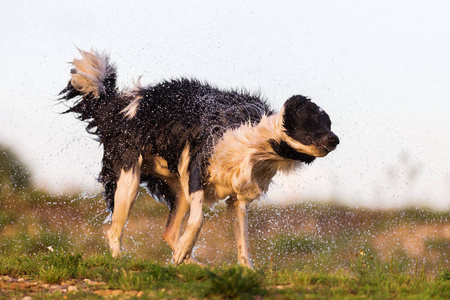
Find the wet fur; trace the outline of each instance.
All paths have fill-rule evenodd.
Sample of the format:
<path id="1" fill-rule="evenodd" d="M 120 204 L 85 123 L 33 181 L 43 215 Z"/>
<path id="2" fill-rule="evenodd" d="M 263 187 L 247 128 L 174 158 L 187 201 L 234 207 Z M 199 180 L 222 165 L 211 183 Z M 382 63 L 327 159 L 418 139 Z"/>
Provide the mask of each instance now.
<path id="1" fill-rule="evenodd" d="M 183 78 L 142 87 L 139 83 L 129 90 L 119 91 L 116 86 L 116 69 L 107 55 L 94 51 L 88 52 L 80 51 L 82 58 L 74 60 L 71 80 L 61 94 L 64 101 L 75 99 L 68 112 L 75 112 L 80 120 L 88 121 L 87 132 L 97 135 L 104 148 L 104 152 L 99 180 L 104 185 L 107 208 L 112 212 L 112 224 L 108 236 L 113 255 L 120 255 L 123 228 L 138 192 L 139 185 L 145 186 L 152 196 L 169 207 L 169 217 L 163 237 L 175 252 L 173 258 L 176 264 L 195 260 L 190 256 L 203 223 L 202 205 L 226 198 L 230 214 L 233 221 L 238 249 L 238 259 L 241 264 L 252 268 L 248 247 L 247 219 L 246 206 L 267 190 L 274 175 L 279 171 L 286 172 L 292 171 L 304 163 L 309 164 L 317 157 L 325 156 L 337 146 L 339 139 L 330 131 L 331 121 L 324 111 L 305 97 L 298 95 L 288 99 L 280 112 L 276 114 L 260 96 L 237 90 L 223 91 L 201 81 Z M 181 235 L 181 226 L 189 212 L 185 232 Z"/>

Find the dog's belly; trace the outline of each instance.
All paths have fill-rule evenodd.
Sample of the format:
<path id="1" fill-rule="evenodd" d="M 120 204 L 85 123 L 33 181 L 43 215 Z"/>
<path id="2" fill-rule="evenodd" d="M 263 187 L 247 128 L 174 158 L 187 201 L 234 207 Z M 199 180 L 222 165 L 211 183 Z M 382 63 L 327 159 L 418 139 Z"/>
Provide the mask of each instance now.
<path id="1" fill-rule="evenodd" d="M 178 176 L 177 174 L 169 170 L 167 161 L 163 158 L 159 156 L 155 155 L 148 154 L 144 156 L 141 168 L 143 174 L 149 174 L 164 180 L 177 178 Z"/>
<path id="2" fill-rule="evenodd" d="M 141 169 L 143 174 L 151 175 L 159 178 L 167 182 L 172 189 L 178 193 L 183 191 L 182 185 L 179 174 L 169 170 L 167 162 L 164 158 L 156 155 L 146 154 L 143 160 Z M 205 205 L 212 205 L 221 199 L 224 199 L 234 194 L 233 189 L 218 183 L 213 183 L 211 182 L 206 185 L 205 190 Z"/>
<path id="3" fill-rule="evenodd" d="M 261 195 L 262 191 L 257 182 L 247 181 L 234 188 L 231 183 L 226 181 L 222 182 L 217 181 L 218 177 L 216 176 L 210 176 L 204 190 L 205 192 L 205 205 L 213 205 L 219 200 L 223 200 L 230 196 L 232 197 L 241 199 L 249 202 L 257 198 Z M 147 154 L 143 159 L 141 170 L 143 174 L 149 174 L 159 178 L 167 182 L 172 189 L 178 193 L 184 190 L 187 194 L 187 188 L 183 188 L 179 173 L 172 172 L 169 170 L 167 161 L 162 157 L 155 155 Z"/>
<path id="4" fill-rule="evenodd" d="M 205 204 L 210 206 L 214 205 L 217 201 L 225 199 L 230 196 L 236 196 L 236 195 L 232 189 L 227 187 L 220 184 L 208 183 L 205 188 Z"/>
<path id="5" fill-rule="evenodd" d="M 234 194 L 234 192 L 231 187 L 227 187 L 219 183 L 214 183 L 216 184 L 209 184 L 207 187 L 207 189 L 211 189 L 214 191 L 215 197 L 215 198 L 220 199 L 225 199 L 225 198 Z"/>

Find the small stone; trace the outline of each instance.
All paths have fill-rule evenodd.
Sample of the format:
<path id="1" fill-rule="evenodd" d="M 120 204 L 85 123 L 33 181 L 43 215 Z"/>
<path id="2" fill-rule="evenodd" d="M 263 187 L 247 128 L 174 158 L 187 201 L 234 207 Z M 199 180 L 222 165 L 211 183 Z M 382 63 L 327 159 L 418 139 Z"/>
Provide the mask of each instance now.
<path id="1" fill-rule="evenodd" d="M 63 288 L 61 286 L 57 285 L 52 285 L 51 287 L 50 285 L 50 290 L 60 290 Z"/>
<path id="2" fill-rule="evenodd" d="M 120 290 L 97 290 L 93 292 L 96 293 L 94 294 L 101 296 L 101 297 L 118 296 L 123 294 L 124 293 Z"/>
<path id="3" fill-rule="evenodd" d="M 76 286 L 70 286 L 67 288 L 68 292 L 76 292 L 78 290 Z"/>
<path id="4" fill-rule="evenodd" d="M 33 286 L 31 286 L 30 289 L 31 292 L 39 292 L 43 289 L 37 285 Z"/>

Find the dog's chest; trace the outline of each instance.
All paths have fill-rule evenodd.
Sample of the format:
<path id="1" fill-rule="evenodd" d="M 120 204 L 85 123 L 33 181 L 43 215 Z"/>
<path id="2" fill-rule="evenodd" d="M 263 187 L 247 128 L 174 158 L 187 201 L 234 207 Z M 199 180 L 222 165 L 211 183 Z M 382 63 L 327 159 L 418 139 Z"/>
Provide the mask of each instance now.
<path id="1" fill-rule="evenodd" d="M 262 162 L 260 163 L 250 163 L 244 159 L 239 161 L 221 161 L 213 160 L 209 168 L 209 176 L 207 189 L 214 192 L 208 193 L 218 199 L 223 199 L 229 196 L 236 196 L 242 199 L 252 200 L 258 198 L 262 193 L 266 192 L 271 181 L 277 170 L 269 167 Z"/>

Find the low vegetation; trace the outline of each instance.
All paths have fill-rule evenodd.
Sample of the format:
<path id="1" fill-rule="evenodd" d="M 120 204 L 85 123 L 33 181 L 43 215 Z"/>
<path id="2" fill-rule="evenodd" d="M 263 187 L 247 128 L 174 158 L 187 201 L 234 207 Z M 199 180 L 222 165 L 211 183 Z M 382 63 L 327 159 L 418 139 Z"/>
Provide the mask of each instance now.
<path id="1" fill-rule="evenodd" d="M 146 260 L 129 258 L 113 259 L 109 254 L 90 256 L 57 251 L 37 254 L 29 255 L 18 254 L 1 257 L 0 274 L 7 275 L 0 277 L 0 298 L 16 298 L 28 295 L 40 299 L 77 299 L 81 298 L 96 299 L 107 296 L 115 298 L 131 298 L 200 299 L 204 298 L 221 299 L 252 299 L 262 297 L 266 299 L 329 298 L 358 298 L 365 297 L 386 299 L 390 298 L 443 299 L 450 297 L 450 271 L 441 271 L 432 278 L 426 275 L 426 271 L 421 267 L 413 274 L 401 273 L 395 263 L 384 265 L 369 255 L 362 254 L 351 261 L 350 273 L 342 269 L 331 273 L 322 271 L 266 268 L 253 271 L 237 266 L 226 266 L 210 268 L 204 268 L 194 265 L 183 265 L 176 267 Z"/>

